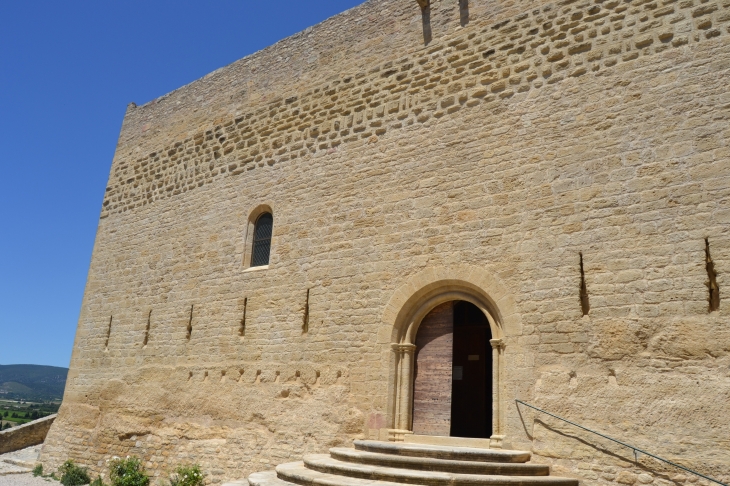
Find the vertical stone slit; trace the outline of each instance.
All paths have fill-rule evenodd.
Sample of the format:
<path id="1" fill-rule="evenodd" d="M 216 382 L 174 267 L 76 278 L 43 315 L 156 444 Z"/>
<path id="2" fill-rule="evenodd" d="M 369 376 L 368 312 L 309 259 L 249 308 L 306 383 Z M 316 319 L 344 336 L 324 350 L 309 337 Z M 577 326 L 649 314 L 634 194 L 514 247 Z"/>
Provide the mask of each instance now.
<path id="1" fill-rule="evenodd" d="M 711 257 L 709 243 L 709 239 L 705 238 L 706 271 L 709 279 L 707 284 L 709 292 L 709 313 L 718 310 L 720 305 L 719 286 L 716 279 L 717 274 L 714 268 L 714 263 Z"/>
<path id="2" fill-rule="evenodd" d="M 113 316 L 110 316 L 106 338 L 105 343 L 105 351 L 108 351 L 108 345 L 110 337 L 111 330 L 112 324 Z"/>
<path id="3" fill-rule="evenodd" d="M 187 328 L 187 340 L 190 340 L 192 332 L 192 325 L 193 313 L 194 305 L 191 305 L 189 320 Z"/>
<path id="4" fill-rule="evenodd" d="M 424 45 L 428 45 L 432 40 L 433 37 L 431 23 L 431 9 L 428 0 L 418 0 L 421 7 L 422 21 L 423 37 L 424 41 Z"/>
<path id="5" fill-rule="evenodd" d="M 152 310 L 150 310 L 148 316 L 148 317 L 143 344 L 143 346 L 147 346 L 149 337 L 151 318 Z"/>
<path id="6" fill-rule="evenodd" d="M 590 309 L 589 300 L 585 278 L 584 265 L 583 260 L 583 256 L 582 252 L 579 252 L 580 258 L 580 275 L 581 279 L 580 284 L 580 300 L 583 317 L 584 316 L 588 315 Z"/>
<path id="7" fill-rule="evenodd" d="M 303 333 L 307 333 L 308 332 L 309 320 L 309 301 L 310 289 L 307 289 L 307 290 L 304 313 L 302 331 L 303 329 Z"/>
<path id="8" fill-rule="evenodd" d="M 240 337 L 244 337 L 245 335 L 246 318 L 247 302 L 247 298 L 244 298 L 243 311 L 243 313 L 241 321 L 240 320 L 239 335 Z"/>
<path id="9" fill-rule="evenodd" d="M 469 22 L 469 0 L 459 0 L 460 20 L 460 26 L 465 27 Z"/>

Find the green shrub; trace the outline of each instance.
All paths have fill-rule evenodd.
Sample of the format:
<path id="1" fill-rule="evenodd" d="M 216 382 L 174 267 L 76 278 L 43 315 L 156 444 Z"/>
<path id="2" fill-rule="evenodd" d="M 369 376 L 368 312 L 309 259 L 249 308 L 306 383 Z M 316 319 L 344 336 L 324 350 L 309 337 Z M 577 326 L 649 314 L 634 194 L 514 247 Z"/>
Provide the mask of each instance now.
<path id="1" fill-rule="evenodd" d="M 105 486 L 101 477 L 97 477 L 94 481 L 91 482 L 90 486 Z"/>
<path id="2" fill-rule="evenodd" d="M 79 486 L 89 484 L 91 480 L 86 469 L 79 467 L 71 460 L 67 460 L 59 469 L 61 476 L 60 482 L 65 486 Z"/>
<path id="3" fill-rule="evenodd" d="M 170 480 L 171 486 L 202 486 L 204 483 L 204 475 L 201 470 L 200 466 L 196 464 L 197 465 L 179 466 L 175 469 L 175 473 L 172 475 Z"/>
<path id="4" fill-rule="evenodd" d="M 38 464 L 33 468 L 32 472 L 33 476 L 37 477 L 40 476 L 42 477 L 43 475 L 43 468 L 42 464 Z"/>
<path id="5" fill-rule="evenodd" d="M 150 481 L 149 477 L 144 471 L 141 466 L 141 460 L 136 457 L 128 457 L 125 459 L 114 459 L 110 464 L 110 478 L 112 486 L 148 486 Z"/>

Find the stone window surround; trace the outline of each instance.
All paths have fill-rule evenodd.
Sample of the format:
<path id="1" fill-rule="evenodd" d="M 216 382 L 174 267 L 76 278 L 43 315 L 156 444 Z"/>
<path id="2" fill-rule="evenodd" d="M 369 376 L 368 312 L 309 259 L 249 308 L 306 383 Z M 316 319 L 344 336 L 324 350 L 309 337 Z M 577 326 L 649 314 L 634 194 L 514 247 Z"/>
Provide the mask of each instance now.
<path id="1" fill-rule="evenodd" d="M 493 400 L 492 411 L 493 434 L 490 439 L 490 448 L 501 449 L 505 436 L 505 361 L 506 337 L 514 330 L 520 327 L 519 316 L 516 312 L 514 300 L 504 285 L 483 269 L 469 266 L 427 269 L 412 277 L 396 291 L 387 306 L 383 318 L 384 322 L 392 326 L 391 345 L 392 350 L 389 381 L 388 408 L 388 438 L 392 441 L 402 441 L 404 436 L 412 433 L 414 353 L 416 348 L 415 339 L 421 320 L 436 306 L 452 300 L 464 300 L 472 303 L 482 310 L 489 320 L 492 336 L 490 343 L 493 349 Z"/>
<path id="2" fill-rule="evenodd" d="M 270 260 L 268 265 L 252 267 L 251 264 L 253 245 L 253 239 L 255 228 L 255 224 L 259 216 L 265 213 L 269 213 L 274 217 L 274 212 L 270 204 L 260 204 L 250 211 L 244 232 L 244 241 L 243 258 L 242 262 L 245 272 L 257 271 L 262 270 L 268 270 L 271 266 L 271 255 L 273 254 L 274 246 L 273 226 L 272 229 L 272 236 L 270 246 Z"/>

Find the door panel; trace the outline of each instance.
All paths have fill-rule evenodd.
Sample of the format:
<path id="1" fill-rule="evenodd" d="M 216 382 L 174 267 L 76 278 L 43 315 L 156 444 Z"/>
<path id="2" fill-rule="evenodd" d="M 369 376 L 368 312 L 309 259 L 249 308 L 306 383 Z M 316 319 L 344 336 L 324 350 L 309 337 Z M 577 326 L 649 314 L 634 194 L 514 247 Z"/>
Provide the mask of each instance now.
<path id="1" fill-rule="evenodd" d="M 449 302 L 436 307 L 423 319 L 417 333 L 414 377 L 413 430 L 414 434 L 450 436 L 453 339 L 453 303 Z"/>

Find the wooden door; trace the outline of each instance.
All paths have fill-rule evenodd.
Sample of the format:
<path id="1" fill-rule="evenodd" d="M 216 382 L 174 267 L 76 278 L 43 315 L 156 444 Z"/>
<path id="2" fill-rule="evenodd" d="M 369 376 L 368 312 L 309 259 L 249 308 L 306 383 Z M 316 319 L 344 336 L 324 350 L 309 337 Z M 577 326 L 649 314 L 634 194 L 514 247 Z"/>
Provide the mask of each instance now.
<path id="1" fill-rule="evenodd" d="M 453 302 L 438 305 L 423 319 L 417 332 L 414 376 L 413 409 L 413 430 L 414 434 L 445 436 L 449 436 L 451 428 L 451 398 L 453 342 Z"/>

